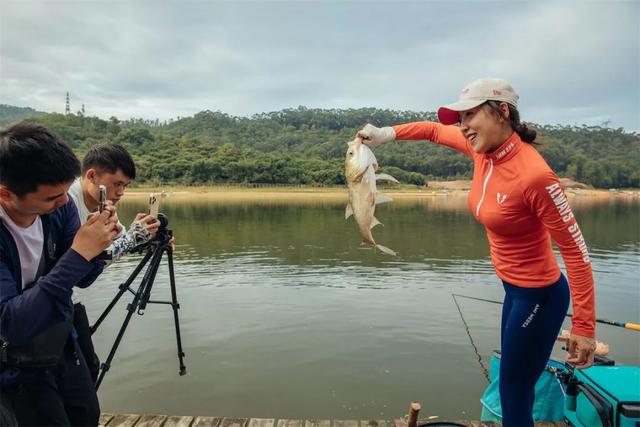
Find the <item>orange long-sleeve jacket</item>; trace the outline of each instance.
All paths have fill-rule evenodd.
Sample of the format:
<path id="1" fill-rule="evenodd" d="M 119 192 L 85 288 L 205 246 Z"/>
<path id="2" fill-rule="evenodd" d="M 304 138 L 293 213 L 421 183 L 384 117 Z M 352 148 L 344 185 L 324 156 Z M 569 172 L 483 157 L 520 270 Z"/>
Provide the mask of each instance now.
<path id="1" fill-rule="evenodd" d="M 474 169 L 472 185 L 468 200 L 469 208 L 477 220 L 485 226 L 490 246 L 491 260 L 500 279 L 517 286 L 530 288 L 547 286 L 556 282 L 560 276 L 560 269 L 551 247 L 551 238 L 555 242 L 560 251 L 566 266 L 573 304 L 572 333 L 594 338 L 595 332 L 595 304 L 593 275 L 586 243 L 563 190 L 557 177 L 534 147 L 522 141 L 515 131 L 505 143 L 492 153 L 478 154 L 474 152 L 469 142 L 458 127 L 429 122 L 417 122 L 394 126 L 397 140 L 427 140 L 450 147 L 473 159 Z"/>

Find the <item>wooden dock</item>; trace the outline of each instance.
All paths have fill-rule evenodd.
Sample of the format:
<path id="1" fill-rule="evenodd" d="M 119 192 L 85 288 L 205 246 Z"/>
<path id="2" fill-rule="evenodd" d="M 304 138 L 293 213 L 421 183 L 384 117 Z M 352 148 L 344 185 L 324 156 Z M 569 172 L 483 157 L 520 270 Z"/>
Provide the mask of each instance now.
<path id="1" fill-rule="evenodd" d="M 407 427 L 406 421 L 401 419 L 391 421 L 385 420 L 317 420 L 283 419 L 241 418 L 226 418 L 203 416 L 184 416 L 150 415 L 118 414 L 102 413 L 100 419 L 100 425 L 107 427 Z M 491 422 L 487 423 L 473 420 L 450 420 L 454 422 L 469 427 L 495 427 L 500 425 Z M 535 427 L 567 427 L 565 423 L 538 422 Z M 419 420 L 418 425 L 430 422 L 444 422 L 444 420 L 434 419 L 430 420 Z"/>

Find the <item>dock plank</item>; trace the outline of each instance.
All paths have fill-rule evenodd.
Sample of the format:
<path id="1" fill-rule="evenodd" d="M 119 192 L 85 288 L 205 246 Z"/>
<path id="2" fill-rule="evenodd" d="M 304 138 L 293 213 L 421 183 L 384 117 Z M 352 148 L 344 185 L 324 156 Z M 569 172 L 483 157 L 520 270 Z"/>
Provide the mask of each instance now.
<path id="1" fill-rule="evenodd" d="M 117 414 L 109 423 L 109 427 L 133 427 L 140 417 L 139 415 L 131 414 Z"/>
<path id="2" fill-rule="evenodd" d="M 301 421 L 303 420 L 292 420 L 286 419 L 288 420 L 278 420 L 278 427 L 302 427 L 303 422 Z"/>
<path id="3" fill-rule="evenodd" d="M 193 416 L 169 416 L 166 421 L 163 427 L 189 427 L 191 424 L 194 418 Z"/>
<path id="4" fill-rule="evenodd" d="M 246 427 L 248 420 L 248 418 L 223 418 L 222 423 L 221 421 L 220 427 Z"/>
<path id="5" fill-rule="evenodd" d="M 104 412 L 100 414 L 99 425 L 106 427 L 407 427 L 406 419 L 395 419 L 391 422 L 384 420 L 322 420 L 312 419 L 308 420 L 292 419 L 279 419 L 276 424 L 276 419 L 252 418 L 225 418 L 205 416 L 182 416 L 123 414 L 115 414 Z M 451 422 L 471 427 L 500 427 L 499 423 L 474 420 L 455 420 Z M 534 427 L 568 427 L 564 422 L 536 422 Z M 418 424 L 425 423 L 430 421 L 447 422 L 447 420 L 433 419 L 419 419 Z"/>
<path id="6" fill-rule="evenodd" d="M 161 427 L 167 418 L 167 415 L 142 415 L 135 425 L 135 427 Z"/>
<path id="7" fill-rule="evenodd" d="M 100 414 L 99 423 L 100 426 L 105 426 L 113 419 L 114 415 L 115 414 L 109 413 L 104 413 L 104 412 Z"/>
<path id="8" fill-rule="evenodd" d="M 193 422 L 191 427 L 217 427 L 220 423 L 222 419 L 218 417 L 201 416 L 197 416 Z"/>
<path id="9" fill-rule="evenodd" d="M 280 419 L 279 421 L 278 419 L 277 427 L 302 427 L 303 425 L 303 420 L 297 419 Z"/>
<path id="10" fill-rule="evenodd" d="M 275 419 L 274 419 L 253 418 L 249 420 L 248 425 L 247 427 L 274 427 L 275 423 Z"/>

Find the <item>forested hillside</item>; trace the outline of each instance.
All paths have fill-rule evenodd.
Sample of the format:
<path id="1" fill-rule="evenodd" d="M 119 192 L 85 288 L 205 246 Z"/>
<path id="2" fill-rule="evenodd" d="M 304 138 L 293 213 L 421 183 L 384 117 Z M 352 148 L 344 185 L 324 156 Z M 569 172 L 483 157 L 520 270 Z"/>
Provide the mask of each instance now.
<path id="1" fill-rule="evenodd" d="M 47 114 L 28 107 L 18 107 L 5 104 L 0 104 L 0 127 L 10 123 L 28 118 L 31 118 Z"/>
<path id="2" fill-rule="evenodd" d="M 338 185 L 344 183 L 343 162 L 347 141 L 352 139 L 358 129 L 368 122 L 380 126 L 422 120 L 435 120 L 435 113 L 371 109 L 327 110 L 298 108 L 237 118 L 220 112 L 204 111 L 193 116 L 165 122 L 136 119 L 121 121 L 114 117 L 109 120 L 75 114 L 44 114 L 28 119 L 52 128 L 68 142 L 81 157 L 91 145 L 112 142 L 121 143 L 130 150 L 139 168 L 138 182 L 189 184 L 228 183 L 282 183 L 316 185 Z M 638 134 L 605 127 L 532 126 L 539 132 L 540 151 L 558 175 L 572 178 L 599 188 L 622 187 L 640 187 L 640 138 Z M 451 150 L 424 141 L 390 143 L 376 149 L 376 155 L 384 171 L 392 174 L 403 183 L 421 185 L 433 179 L 470 178 L 472 169 L 470 160 Z M 0 111 L 0 123 L 8 122 L 3 107 Z"/>

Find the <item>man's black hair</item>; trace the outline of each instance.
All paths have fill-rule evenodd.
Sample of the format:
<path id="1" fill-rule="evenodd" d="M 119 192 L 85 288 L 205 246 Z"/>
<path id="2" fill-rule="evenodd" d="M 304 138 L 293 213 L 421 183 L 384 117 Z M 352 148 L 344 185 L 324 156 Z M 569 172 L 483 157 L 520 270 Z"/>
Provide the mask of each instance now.
<path id="1" fill-rule="evenodd" d="M 124 147 L 118 144 L 108 143 L 92 147 L 85 155 L 82 162 L 82 172 L 83 174 L 90 169 L 95 169 L 100 172 L 116 173 L 119 168 L 125 175 L 131 180 L 135 179 L 136 173 L 135 163 L 130 155 Z"/>
<path id="2" fill-rule="evenodd" d="M 38 124 L 26 122 L 18 122 L 0 130 L 0 184 L 6 186 L 8 190 L 21 197 L 28 193 L 35 192 L 39 185 L 55 185 L 72 182 L 80 173 L 80 162 L 69 146 L 50 130 Z"/>

